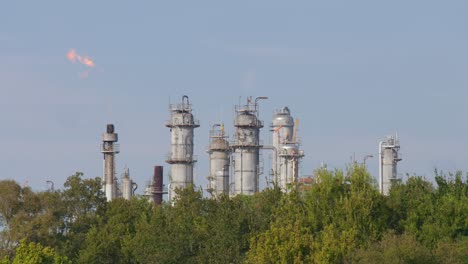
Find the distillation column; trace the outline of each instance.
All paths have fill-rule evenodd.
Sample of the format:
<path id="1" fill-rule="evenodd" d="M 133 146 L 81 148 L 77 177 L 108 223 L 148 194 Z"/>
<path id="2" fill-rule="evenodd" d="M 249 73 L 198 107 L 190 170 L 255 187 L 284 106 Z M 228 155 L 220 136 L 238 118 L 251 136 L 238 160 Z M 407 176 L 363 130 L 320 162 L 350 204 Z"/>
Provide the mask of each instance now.
<path id="1" fill-rule="evenodd" d="M 118 134 L 114 132 L 114 124 L 108 124 L 106 133 L 103 133 L 102 140 L 103 138 L 103 142 L 101 145 L 101 152 L 104 156 L 104 169 L 103 182 L 104 190 L 107 201 L 111 201 L 112 199 L 116 198 L 117 192 L 117 188 L 115 178 L 115 154 L 119 153 L 119 146 L 116 142 L 118 141 Z"/>
<path id="2" fill-rule="evenodd" d="M 193 166 L 196 161 L 193 155 L 193 145 L 194 129 L 199 127 L 199 122 L 193 118 L 191 105 L 187 96 L 183 96 L 181 104 L 172 104 L 169 106 L 171 114 L 171 120 L 165 125 L 171 129 L 171 151 L 166 162 L 171 164 L 171 171 L 169 197 L 173 199 L 175 194 L 174 191 L 179 188 L 183 189 L 194 183 L 193 182 Z"/>
<path id="3" fill-rule="evenodd" d="M 234 171 L 235 175 L 234 184 L 234 194 L 252 195 L 259 191 L 259 177 L 260 173 L 259 158 L 259 149 L 262 147 L 260 143 L 259 136 L 260 128 L 263 128 L 263 122 L 258 119 L 258 100 L 267 99 L 267 97 L 257 97 L 253 103 L 252 98 L 248 96 L 246 105 L 240 105 L 235 107 L 236 115 L 234 123 L 236 130 L 232 146 L 235 155 L 234 160 Z"/>
<path id="4" fill-rule="evenodd" d="M 125 168 L 123 174 L 122 173 L 121 185 L 121 189 L 122 197 L 127 200 L 130 200 L 138 186 L 137 185 L 136 183 L 131 180 L 129 170 L 128 168 Z"/>
<path id="5" fill-rule="evenodd" d="M 213 197 L 218 197 L 223 194 L 229 195 L 229 176 L 230 156 L 231 150 L 224 129 L 224 124 L 215 124 L 210 132 L 210 144 L 207 151 L 209 155 L 210 169 L 210 174 L 207 178 L 209 182 L 207 190 Z"/>
<path id="6" fill-rule="evenodd" d="M 399 156 L 399 152 L 400 146 L 398 138 L 393 136 L 389 136 L 386 140 L 379 142 L 379 187 L 380 193 L 384 195 L 388 195 L 392 184 L 400 180 L 397 175 L 397 162 L 401 161 L 401 157 Z"/>
<path id="7" fill-rule="evenodd" d="M 304 156 L 304 152 L 299 149 L 299 144 L 296 137 L 297 125 L 291 115 L 288 107 L 283 107 L 283 108 L 275 112 L 273 116 L 272 127 L 273 134 L 272 139 L 273 146 L 276 150 L 273 160 L 272 168 L 273 174 L 273 182 L 284 191 L 286 191 L 290 188 L 292 184 L 297 182 L 299 175 L 299 161 Z"/>

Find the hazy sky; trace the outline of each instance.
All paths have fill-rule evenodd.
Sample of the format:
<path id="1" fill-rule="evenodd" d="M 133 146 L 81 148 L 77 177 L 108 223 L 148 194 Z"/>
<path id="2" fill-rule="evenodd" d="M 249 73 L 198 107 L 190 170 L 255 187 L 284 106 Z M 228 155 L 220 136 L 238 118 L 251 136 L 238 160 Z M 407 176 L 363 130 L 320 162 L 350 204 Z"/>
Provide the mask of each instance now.
<path id="1" fill-rule="evenodd" d="M 468 67 L 468 1 L 272 1 L 121 1 L 77 1 L 73 4 L 69 1 L 4 1 L 0 8 L 0 141 L 1 179 L 14 179 L 20 183 L 27 181 L 36 190 L 46 189 L 45 180 L 53 180 L 58 187 L 76 170 L 91 178 L 102 173 L 102 155 L 99 151 L 101 135 L 109 121 L 115 124 L 121 147 L 117 160 L 118 174 L 126 164 L 142 190 L 145 182 L 150 179 L 153 165 L 164 164 L 166 174 L 170 167 L 163 161 L 169 150 L 170 130 L 163 125 L 169 117 L 168 104 L 178 102 L 184 93 L 189 96 L 201 125 L 195 132 L 195 151 L 199 161 L 196 168 L 196 184 L 205 186 L 208 167 L 206 149 L 210 124 L 224 120 L 231 135 L 233 130 L 233 108 L 241 96 L 269 96 L 269 100 L 261 102 L 260 114 L 266 125 L 270 123 L 273 110 L 287 105 L 300 121 L 299 133 L 306 156 L 302 165 L 302 174 L 310 174 L 323 161 L 330 167 L 343 168 L 353 154 L 360 160 L 367 154 L 375 155 L 368 162 L 371 173 L 377 175 L 378 140 L 398 130 L 403 160 L 399 164 L 399 172 L 423 175 L 431 179 L 435 167 L 445 171 L 468 170 Z M 84 79 L 85 66 L 67 61 L 66 54 L 72 47 L 81 55 L 88 55 L 97 64 Z M 271 139 L 266 127 L 262 133 L 265 144 Z M 263 154 L 268 172 L 268 152 Z"/>

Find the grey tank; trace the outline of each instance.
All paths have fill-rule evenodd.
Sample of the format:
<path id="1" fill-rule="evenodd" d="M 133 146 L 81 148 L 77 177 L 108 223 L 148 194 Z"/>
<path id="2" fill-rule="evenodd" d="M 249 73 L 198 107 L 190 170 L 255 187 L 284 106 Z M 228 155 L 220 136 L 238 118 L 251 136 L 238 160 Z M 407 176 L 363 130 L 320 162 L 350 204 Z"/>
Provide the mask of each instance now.
<path id="1" fill-rule="evenodd" d="M 235 176 L 234 183 L 234 195 L 240 194 L 251 195 L 259 191 L 259 177 L 260 173 L 259 160 L 259 150 L 261 147 L 259 136 L 260 128 L 263 128 L 263 123 L 257 118 L 257 103 L 253 104 L 249 97 L 245 106 L 236 106 L 236 117 L 234 122 L 235 130 L 234 141 L 232 147 L 234 150 L 234 172 Z"/>
<path id="2" fill-rule="evenodd" d="M 271 128 L 272 128 L 272 144 L 276 151 L 273 156 L 272 169 L 273 183 L 275 184 L 285 192 L 290 189 L 292 184 L 297 182 L 299 175 L 299 161 L 304 155 L 303 151 L 299 149 L 299 144 L 293 141 L 294 126 L 295 126 L 294 120 L 288 107 L 284 107 L 274 112 Z"/>
<path id="3" fill-rule="evenodd" d="M 224 131 L 224 124 L 216 124 L 210 132 L 210 144 L 207 151 L 209 155 L 210 170 L 210 174 L 207 178 L 209 183 L 207 190 L 213 197 L 218 197 L 223 194 L 229 195 L 229 180 L 230 157 L 231 151 L 227 137 Z"/>
<path id="4" fill-rule="evenodd" d="M 136 190 L 137 186 L 135 182 L 134 183 L 130 177 L 130 173 L 128 168 L 125 168 L 121 179 L 121 194 L 124 199 L 129 200 L 130 200 L 133 195 L 134 195 L 134 191 Z"/>
<path id="5" fill-rule="evenodd" d="M 399 151 L 400 147 L 399 141 L 397 137 L 390 136 L 385 140 L 380 142 L 379 147 L 379 175 L 379 186 L 380 192 L 384 195 L 388 195 L 391 187 L 393 183 L 399 181 L 397 170 L 397 163 L 402 160 L 399 155 Z"/>
<path id="6" fill-rule="evenodd" d="M 175 198 L 175 190 L 178 188 L 182 189 L 186 188 L 193 183 L 193 166 L 196 161 L 193 155 L 194 146 L 193 142 L 194 134 L 194 128 L 200 127 L 198 121 L 193 118 L 192 109 L 187 96 L 183 96 L 181 104 L 170 105 L 171 120 L 165 125 L 171 129 L 171 151 L 168 156 L 167 163 L 171 164 L 171 171 L 169 197 L 171 199 Z"/>

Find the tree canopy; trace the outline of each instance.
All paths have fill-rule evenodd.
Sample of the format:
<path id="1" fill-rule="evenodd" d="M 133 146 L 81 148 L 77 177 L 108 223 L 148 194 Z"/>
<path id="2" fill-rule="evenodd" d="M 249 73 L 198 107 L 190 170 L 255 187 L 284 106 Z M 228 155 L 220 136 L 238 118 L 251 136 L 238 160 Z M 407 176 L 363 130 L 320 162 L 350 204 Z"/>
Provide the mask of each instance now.
<path id="1" fill-rule="evenodd" d="M 346 171 L 320 169 L 315 172 L 315 183 L 307 188 L 292 189 L 286 194 L 276 188 L 264 190 L 252 196 L 220 197 L 216 199 L 202 197 L 202 193 L 191 188 L 180 191 L 175 201 L 157 206 L 150 204 L 144 197 L 135 197 L 130 200 L 116 199 L 107 203 L 102 193 L 100 178 L 89 179 L 78 173 L 69 177 L 61 190 L 35 192 L 10 180 L 0 181 L 0 254 L 1 263 L 468 263 L 468 178 L 461 173 L 446 174 L 436 171 L 435 184 L 418 176 L 410 176 L 403 182 L 397 183 L 392 187 L 388 196 L 382 196 L 378 191 L 376 183 L 363 166 L 352 166 Z"/>

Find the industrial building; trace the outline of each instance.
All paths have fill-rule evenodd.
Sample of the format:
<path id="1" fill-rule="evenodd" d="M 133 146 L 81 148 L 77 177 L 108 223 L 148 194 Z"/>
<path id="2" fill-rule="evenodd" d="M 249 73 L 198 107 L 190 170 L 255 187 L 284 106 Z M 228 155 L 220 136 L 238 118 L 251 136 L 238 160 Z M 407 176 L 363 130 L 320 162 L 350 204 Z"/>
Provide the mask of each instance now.
<path id="1" fill-rule="evenodd" d="M 209 158 L 209 172 L 207 177 L 208 183 L 205 190 L 213 197 L 217 198 L 223 195 L 251 195 L 260 191 L 259 179 L 263 171 L 261 160 L 261 149 L 272 150 L 271 179 L 267 180 L 267 184 L 272 183 L 285 193 L 298 186 L 301 191 L 303 186 L 313 184 L 314 178 L 301 178 L 299 169 L 304 152 L 300 147 L 300 143 L 297 135 L 299 120 L 292 117 L 290 109 L 286 106 L 274 111 L 270 128 L 272 138 L 271 145 L 264 146 L 260 138 L 260 133 L 264 125 L 259 116 L 259 100 L 269 99 L 265 97 L 247 97 L 246 103 L 235 106 L 234 131 L 231 141 L 223 123 L 213 124 L 209 132 L 209 144 L 207 150 Z M 188 96 L 183 95 L 180 103 L 169 105 L 170 115 L 170 120 L 166 122 L 166 127 L 170 128 L 171 140 L 171 150 L 167 157 L 166 162 L 171 166 L 167 192 L 163 183 L 163 166 L 155 166 L 153 177 L 145 186 L 144 194 L 151 203 L 162 204 L 164 194 L 169 194 L 169 200 L 176 198 L 175 190 L 194 186 L 194 166 L 196 159 L 194 152 L 194 130 L 200 126 L 198 121 L 194 117 Z M 119 182 L 116 176 L 115 157 L 119 152 L 118 135 L 113 124 L 108 124 L 102 136 L 101 152 L 104 157 L 102 183 L 107 202 L 119 197 L 130 199 L 134 194 L 138 186 L 130 177 L 130 170 L 126 167 Z M 397 136 L 390 136 L 379 142 L 379 190 L 383 195 L 387 195 L 393 183 L 399 181 L 397 170 L 397 163 L 402 159 L 399 152 L 400 144 Z M 364 159 L 364 165 L 366 158 L 373 155 L 367 155 Z"/>
<path id="2" fill-rule="evenodd" d="M 117 193 L 115 171 L 115 155 L 119 153 L 119 146 L 116 142 L 118 141 L 118 134 L 114 132 L 114 124 L 108 124 L 106 128 L 106 132 L 102 134 L 101 154 L 102 152 L 104 157 L 103 162 L 104 162 L 103 169 L 103 189 L 108 202 L 115 198 Z"/>
<path id="3" fill-rule="evenodd" d="M 258 97 L 252 100 L 252 97 L 248 97 L 245 105 L 239 105 L 235 107 L 236 116 L 234 122 L 235 130 L 234 141 L 231 145 L 233 149 L 234 157 L 234 195 L 242 194 L 247 195 L 251 195 L 259 191 L 259 177 L 261 173 L 259 151 L 262 146 L 259 138 L 260 136 L 260 130 L 263 126 L 263 122 L 259 118 L 259 109 L 258 100 L 267 99 L 267 97 Z"/>
<path id="4" fill-rule="evenodd" d="M 131 199 L 137 187 L 136 183 L 131 180 L 128 168 L 125 168 L 120 184 L 116 176 L 115 155 L 119 153 L 119 144 L 117 143 L 118 139 L 118 135 L 115 131 L 115 128 L 113 124 L 108 124 L 106 127 L 106 132 L 102 134 L 101 154 L 102 152 L 104 157 L 103 162 L 103 170 L 102 183 L 103 191 L 107 200 L 110 201 L 116 198 L 121 197 L 127 199 Z"/>
<path id="5" fill-rule="evenodd" d="M 165 126 L 170 128 L 171 136 L 171 151 L 168 155 L 166 162 L 171 164 L 171 172 L 169 194 L 170 199 L 173 199 L 175 195 L 175 190 L 179 188 L 182 189 L 187 187 L 193 184 L 193 167 L 196 160 L 193 155 L 194 145 L 193 141 L 195 128 L 199 127 L 199 121 L 193 118 L 192 107 L 187 96 L 183 95 L 181 103 L 169 105 L 170 115 L 171 113 L 170 119 Z"/>
<path id="6" fill-rule="evenodd" d="M 138 186 L 130 177 L 130 172 L 128 168 L 125 168 L 121 178 L 121 184 L 119 184 L 120 188 L 119 187 L 120 191 L 118 197 L 122 197 L 127 200 L 130 200 L 133 195 L 134 197 L 134 194 Z"/>
<path id="7" fill-rule="evenodd" d="M 229 173 L 230 169 L 231 149 L 229 145 L 228 138 L 225 132 L 224 124 L 215 124 L 210 131 L 210 135 L 209 146 L 207 152 L 209 155 L 209 171 L 207 191 L 214 197 L 218 197 L 223 194 L 229 195 L 230 185 Z"/>
<path id="8" fill-rule="evenodd" d="M 299 163 L 301 158 L 304 157 L 304 152 L 299 149 L 299 144 L 297 137 L 298 119 L 294 120 L 288 107 L 284 107 L 274 112 L 271 128 L 272 134 L 272 145 L 275 151 L 272 164 L 272 177 L 273 183 L 285 192 L 298 182 L 299 174 Z"/>
<path id="9" fill-rule="evenodd" d="M 379 187 L 380 193 L 384 195 L 388 195 L 392 184 L 395 182 L 402 180 L 398 177 L 397 170 L 397 163 L 402 160 L 399 153 L 400 145 L 399 140 L 397 136 L 389 136 L 384 140 L 379 142 Z"/>

